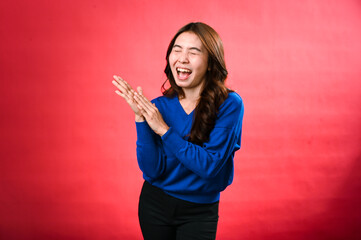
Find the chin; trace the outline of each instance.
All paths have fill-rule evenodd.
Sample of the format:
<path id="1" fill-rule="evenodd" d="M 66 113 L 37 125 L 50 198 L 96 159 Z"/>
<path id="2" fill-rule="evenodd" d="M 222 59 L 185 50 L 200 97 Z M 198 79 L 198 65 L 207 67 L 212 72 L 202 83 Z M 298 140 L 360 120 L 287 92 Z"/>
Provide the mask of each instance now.
<path id="1" fill-rule="evenodd" d="M 181 88 L 187 87 L 188 85 L 188 84 L 183 82 L 175 81 L 176 85 Z"/>

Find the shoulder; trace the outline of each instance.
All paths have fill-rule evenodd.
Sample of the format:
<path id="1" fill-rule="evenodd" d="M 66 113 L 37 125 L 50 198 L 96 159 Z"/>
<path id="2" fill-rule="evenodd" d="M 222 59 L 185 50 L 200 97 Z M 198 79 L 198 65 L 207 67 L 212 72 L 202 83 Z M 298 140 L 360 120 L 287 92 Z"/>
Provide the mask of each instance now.
<path id="1" fill-rule="evenodd" d="M 157 104 L 155 105 L 165 103 L 169 104 L 169 103 L 173 102 L 175 97 L 160 96 L 158 97 L 157 97 L 152 100 L 151 101 L 151 102 Z"/>
<path id="2" fill-rule="evenodd" d="M 242 98 L 235 92 L 230 92 L 228 95 L 227 99 L 223 102 L 218 111 L 217 115 L 216 126 L 221 127 L 231 128 L 238 123 L 241 123 L 243 119 L 244 111 L 244 106 Z"/>
<path id="3" fill-rule="evenodd" d="M 239 105 L 243 105 L 243 101 L 241 97 L 238 93 L 234 92 L 230 92 L 228 95 L 227 100 L 226 98 L 225 103 L 227 102 L 231 102 L 231 103 Z"/>
<path id="4" fill-rule="evenodd" d="M 237 113 L 239 114 L 243 112 L 244 110 L 244 106 L 243 101 L 239 94 L 235 92 L 230 92 L 228 95 L 228 96 L 224 102 L 222 104 L 219 109 L 219 113 L 220 115 L 228 112 L 234 112 L 236 115 Z"/>
<path id="5" fill-rule="evenodd" d="M 244 106 L 242 98 L 235 92 L 230 92 L 225 100 L 220 107 L 217 114 L 216 126 L 214 127 L 219 128 L 225 128 L 232 129 L 237 126 L 241 126 L 243 120 L 244 110 Z"/>
<path id="6" fill-rule="evenodd" d="M 156 106 L 161 112 L 162 113 L 167 109 L 172 109 L 175 104 L 176 104 L 175 97 L 160 96 L 150 101 L 156 105 Z"/>

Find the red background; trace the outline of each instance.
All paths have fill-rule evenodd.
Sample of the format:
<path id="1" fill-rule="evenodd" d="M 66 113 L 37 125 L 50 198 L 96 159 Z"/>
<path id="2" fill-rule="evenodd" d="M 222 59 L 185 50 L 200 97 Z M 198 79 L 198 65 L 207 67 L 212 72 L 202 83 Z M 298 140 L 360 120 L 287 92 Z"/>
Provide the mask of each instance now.
<path id="1" fill-rule="evenodd" d="M 224 41 L 227 67 L 229 71 L 228 85 L 244 97 L 245 109 L 242 148 L 235 156 L 235 181 L 222 195 L 221 200 L 218 239 L 263 239 L 361 239 L 361 5 L 359 0 L 313 0 L 297 1 L 277 0 L 189 1 L 121 1 L 111 0 L 75 1 L 17 0 L 0 2 L 1 133 L 0 166 L 0 239 L 141 239 L 137 216 L 137 207 L 142 178 L 136 162 L 134 117 L 127 105 L 114 93 L 115 87 L 111 84 L 112 74 L 118 74 L 135 86 L 141 85 L 149 99 L 160 95 L 160 87 L 164 80 L 165 54 L 168 43 L 178 29 L 190 21 L 204 21 L 217 30 Z"/>

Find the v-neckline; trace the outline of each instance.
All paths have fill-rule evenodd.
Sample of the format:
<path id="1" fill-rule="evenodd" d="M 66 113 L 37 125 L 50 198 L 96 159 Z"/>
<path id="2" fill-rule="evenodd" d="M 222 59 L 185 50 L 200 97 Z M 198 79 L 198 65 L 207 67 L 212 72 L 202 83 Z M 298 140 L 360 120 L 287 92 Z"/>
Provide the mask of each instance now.
<path id="1" fill-rule="evenodd" d="M 195 108 L 189 113 L 187 113 L 180 102 L 179 98 L 178 97 L 177 95 L 176 97 L 176 101 L 177 101 L 179 106 L 183 112 L 186 116 L 191 116 L 193 113 L 195 109 Z"/>

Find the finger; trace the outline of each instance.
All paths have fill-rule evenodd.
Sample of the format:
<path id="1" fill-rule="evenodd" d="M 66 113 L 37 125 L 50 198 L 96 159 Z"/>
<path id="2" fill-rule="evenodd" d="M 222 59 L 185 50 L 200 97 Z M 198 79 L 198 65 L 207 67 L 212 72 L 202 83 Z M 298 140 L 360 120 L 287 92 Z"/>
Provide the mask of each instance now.
<path id="1" fill-rule="evenodd" d="M 148 100 L 143 94 L 143 89 L 139 86 L 138 85 L 137 90 L 139 92 L 134 92 L 134 95 L 139 97 L 139 98 L 144 104 L 148 104 L 149 101 Z"/>
<path id="2" fill-rule="evenodd" d="M 117 80 L 118 82 L 118 76 L 114 75 L 113 76 L 114 80 Z"/>
<path id="3" fill-rule="evenodd" d="M 128 91 L 130 90 L 128 86 L 127 85 L 126 83 L 125 85 L 125 81 L 119 77 L 116 77 L 114 81 Z"/>
<path id="4" fill-rule="evenodd" d="M 153 104 L 142 94 L 143 91 L 141 87 L 139 87 L 137 88 L 138 92 L 133 93 L 140 98 L 138 99 L 142 100 L 141 101 L 149 106 Z M 139 91 L 140 89 L 140 93 Z"/>
<path id="5" fill-rule="evenodd" d="M 142 105 L 145 110 L 149 112 L 153 110 L 154 110 L 154 109 L 151 102 L 147 99 L 146 99 L 144 95 L 140 95 L 135 92 L 135 96 L 134 94 L 135 99 L 139 102 L 138 103 Z"/>
<path id="6" fill-rule="evenodd" d="M 120 77 L 121 76 L 114 75 L 113 78 L 118 81 L 123 81 L 125 80 Z"/>
<path id="7" fill-rule="evenodd" d="M 140 113 L 146 120 L 149 119 L 149 115 L 144 109 L 140 109 Z"/>
<path id="8" fill-rule="evenodd" d="M 123 80 L 122 79 L 123 82 L 129 90 L 133 90 L 133 89 L 129 83 L 127 81 Z"/>
<path id="9" fill-rule="evenodd" d="M 148 115 L 147 114 L 147 113 L 143 107 L 139 104 L 136 103 L 137 107 L 142 115 L 145 117 L 144 114 Z"/>
<path id="10" fill-rule="evenodd" d="M 134 96 L 136 103 L 137 101 L 137 105 L 138 105 L 148 114 L 146 115 L 152 116 L 155 112 L 153 108 L 151 107 L 138 96 L 140 95 L 136 95 Z"/>
<path id="11" fill-rule="evenodd" d="M 114 92 L 126 100 L 126 96 L 123 94 L 118 90 L 117 90 Z"/>
<path id="12" fill-rule="evenodd" d="M 113 78 L 118 81 L 120 77 L 121 80 L 121 77 L 117 76 L 118 75 L 113 75 Z"/>
<path id="13" fill-rule="evenodd" d="M 143 101 L 149 109 L 153 110 L 157 110 L 157 108 L 155 104 L 150 101 L 143 95 L 139 95 L 139 96 Z"/>
<path id="14" fill-rule="evenodd" d="M 112 82 L 120 91 L 124 96 L 124 97 L 126 100 L 131 99 L 133 98 L 132 94 L 130 94 L 128 90 L 124 88 L 124 86 L 113 80 Z"/>
<path id="15" fill-rule="evenodd" d="M 125 88 L 116 81 L 114 79 L 112 82 L 114 86 L 115 86 L 123 92 L 127 91 L 125 90 L 127 89 L 123 89 Z"/>
<path id="16" fill-rule="evenodd" d="M 123 79 L 118 76 L 119 81 L 119 85 L 120 83 L 122 87 L 127 90 L 127 93 L 126 93 L 129 97 L 130 98 L 133 100 L 133 97 L 135 92 L 129 83 Z"/>
<path id="17" fill-rule="evenodd" d="M 150 112 L 150 110 L 146 103 L 140 98 L 139 94 L 135 93 L 134 96 L 134 100 L 136 101 L 137 105 L 139 105 L 140 108 L 148 112 L 149 110 Z"/>
<path id="18" fill-rule="evenodd" d="M 113 76 L 115 77 L 113 78 L 117 80 L 113 80 L 113 83 L 125 96 L 133 101 L 133 95 L 134 90 L 130 87 L 130 85 L 126 83 L 123 79 L 117 76 Z"/>
<path id="19" fill-rule="evenodd" d="M 136 92 L 132 89 L 131 88 L 131 92 L 134 96 Z"/>
<path id="20" fill-rule="evenodd" d="M 123 98 L 128 104 L 133 104 L 134 103 L 133 99 L 130 98 L 126 95 L 122 93 L 118 90 L 115 91 L 116 93 L 117 94 Z"/>
<path id="21" fill-rule="evenodd" d="M 113 77 L 115 81 L 119 84 L 123 83 L 124 84 L 121 85 L 124 86 L 126 88 L 125 84 L 122 82 L 124 82 L 124 81 L 121 77 L 114 75 Z"/>
<path id="22" fill-rule="evenodd" d="M 125 80 L 118 76 L 114 75 L 113 77 L 116 81 L 118 83 L 122 86 L 127 90 L 130 91 L 134 89 L 125 81 Z"/>

